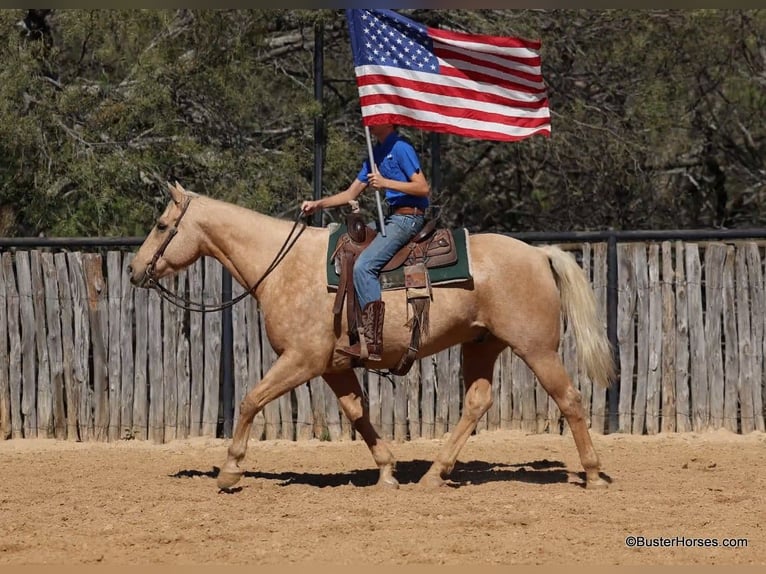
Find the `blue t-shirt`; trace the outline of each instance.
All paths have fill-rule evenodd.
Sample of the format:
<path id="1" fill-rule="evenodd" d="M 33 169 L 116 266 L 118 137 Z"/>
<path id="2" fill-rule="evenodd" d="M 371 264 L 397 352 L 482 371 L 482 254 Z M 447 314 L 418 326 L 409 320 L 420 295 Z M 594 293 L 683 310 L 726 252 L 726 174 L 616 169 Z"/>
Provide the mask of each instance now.
<path id="1" fill-rule="evenodd" d="M 380 173 L 384 178 L 405 182 L 410 181 L 411 177 L 421 169 L 418 157 L 412 145 L 397 132 L 393 132 L 381 143 L 376 143 L 373 147 L 373 157 Z M 392 206 L 396 207 L 409 206 L 425 209 L 429 204 L 428 196 L 416 196 L 387 188 L 385 192 L 386 201 Z M 366 159 L 356 178 L 363 183 L 367 183 L 370 170 L 369 159 Z"/>

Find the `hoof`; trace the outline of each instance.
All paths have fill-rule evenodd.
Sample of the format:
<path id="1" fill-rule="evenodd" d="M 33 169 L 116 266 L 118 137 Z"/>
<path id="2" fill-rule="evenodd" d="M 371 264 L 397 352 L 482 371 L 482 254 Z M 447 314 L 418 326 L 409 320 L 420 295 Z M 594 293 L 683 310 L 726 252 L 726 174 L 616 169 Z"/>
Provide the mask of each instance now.
<path id="1" fill-rule="evenodd" d="M 438 475 L 430 474 L 425 474 L 420 480 L 418 484 L 422 487 L 430 489 L 435 489 L 446 486 L 447 482 Z"/>
<path id="2" fill-rule="evenodd" d="M 377 486 L 382 488 L 391 489 L 395 490 L 399 488 L 399 483 L 397 479 L 392 476 L 387 477 L 381 477 L 377 483 Z"/>
<path id="3" fill-rule="evenodd" d="M 226 490 L 232 488 L 241 478 L 243 474 L 243 471 L 227 471 L 221 470 L 218 475 L 217 480 L 217 484 L 218 488 L 222 490 Z"/>
<path id="4" fill-rule="evenodd" d="M 586 480 L 586 488 L 589 490 L 603 490 L 608 488 L 609 484 L 605 480 L 600 477 L 596 477 L 594 478 L 590 478 Z"/>

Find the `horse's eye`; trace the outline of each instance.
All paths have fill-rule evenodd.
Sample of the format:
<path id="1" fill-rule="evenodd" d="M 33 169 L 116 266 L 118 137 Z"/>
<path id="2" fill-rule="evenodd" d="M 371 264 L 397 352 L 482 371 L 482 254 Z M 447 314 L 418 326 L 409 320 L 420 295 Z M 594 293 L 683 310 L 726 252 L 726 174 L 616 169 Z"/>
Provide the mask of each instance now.
<path id="1" fill-rule="evenodd" d="M 156 226 L 156 227 L 158 231 L 163 232 L 167 230 L 168 226 L 166 223 L 158 222 Z"/>

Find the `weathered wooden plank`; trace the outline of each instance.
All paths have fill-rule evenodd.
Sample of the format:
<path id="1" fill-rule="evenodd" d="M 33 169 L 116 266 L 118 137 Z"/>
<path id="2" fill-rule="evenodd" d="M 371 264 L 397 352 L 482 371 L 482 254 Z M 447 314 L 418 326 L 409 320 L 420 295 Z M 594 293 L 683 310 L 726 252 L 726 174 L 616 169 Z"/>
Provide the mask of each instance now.
<path id="1" fill-rule="evenodd" d="M 30 264 L 32 280 L 32 296 L 34 308 L 35 324 L 35 338 L 37 357 L 37 376 L 36 381 L 37 399 L 37 436 L 44 438 L 53 437 L 53 404 L 50 371 L 50 362 L 47 341 L 48 336 L 46 324 L 45 291 L 41 265 L 41 252 L 33 249 L 30 253 Z"/>
<path id="2" fill-rule="evenodd" d="M 121 372 L 122 356 L 121 335 L 127 326 L 121 322 L 122 287 L 122 260 L 121 253 L 117 251 L 108 251 L 107 256 L 107 298 L 108 320 L 108 396 L 109 400 L 108 419 L 108 440 L 113 441 L 118 440 L 121 436 L 122 387 Z"/>
<path id="3" fill-rule="evenodd" d="M 653 435 L 660 431 L 660 417 L 663 337 L 662 332 L 662 287 L 660 281 L 659 245 L 654 243 L 649 245 L 648 262 L 648 277 L 649 285 L 648 289 L 649 303 L 649 336 L 645 344 L 648 346 L 648 361 L 646 407 L 646 432 Z"/>
<path id="4" fill-rule="evenodd" d="M 478 434 L 480 432 L 488 430 L 489 418 L 489 409 L 482 414 L 482 415 L 477 423 L 474 433 Z M 466 358 L 462 354 L 462 348 L 461 350 L 461 362 Z M 492 394 L 492 388 L 491 384 L 492 382 L 490 379 L 490 394 Z M 494 375 L 494 367 L 493 369 L 493 377 Z"/>
<path id="5" fill-rule="evenodd" d="M 586 420 L 586 424 L 591 425 L 591 420 L 593 388 L 593 383 L 588 375 L 585 363 L 582 359 L 582 354 L 578 352 L 578 381 L 584 415 Z M 591 286 L 593 286 L 592 273 L 592 247 L 590 243 L 585 243 L 581 245 L 582 253 L 581 266 Z"/>
<path id="6" fill-rule="evenodd" d="M 407 438 L 407 399 L 408 389 L 406 376 L 393 376 L 393 415 L 394 429 L 393 436 L 395 441 L 400 442 L 404 442 Z"/>
<path id="7" fill-rule="evenodd" d="M 646 245 L 642 243 L 636 243 L 631 246 L 637 299 L 636 310 L 637 332 L 636 338 L 637 342 L 636 377 L 633 407 L 632 434 L 643 434 L 645 425 L 648 375 L 649 367 L 649 341 L 650 333 L 649 284 Z"/>
<path id="8" fill-rule="evenodd" d="M 675 280 L 672 246 L 669 240 L 661 243 L 662 269 L 662 285 L 661 289 L 662 309 L 662 383 L 662 407 L 661 428 L 662 432 L 674 432 L 676 428 L 676 399 L 675 376 L 676 340 L 676 322 L 674 286 Z"/>
<path id="9" fill-rule="evenodd" d="M 231 312 L 232 316 L 233 373 L 234 393 L 233 401 L 234 405 L 233 420 L 234 429 L 238 425 L 240 414 L 240 405 L 246 394 L 249 381 L 249 367 L 247 317 L 247 309 L 249 302 L 245 300 L 242 304 L 234 305 Z M 235 299 L 243 294 L 244 288 L 239 282 L 232 281 L 232 298 Z"/>
<path id="10" fill-rule="evenodd" d="M 498 430 L 501 426 L 501 415 L 500 417 L 501 405 L 500 394 L 502 382 L 502 362 L 498 354 L 493 366 L 492 387 L 492 392 L 493 402 L 487 414 L 487 430 Z M 547 400 L 545 404 L 547 410 Z M 538 416 L 539 418 L 539 409 Z"/>
<path id="11" fill-rule="evenodd" d="M 548 417 L 550 406 L 548 403 L 551 397 L 538 380 L 535 386 L 535 405 L 536 409 L 535 418 L 535 432 L 539 433 L 550 432 L 549 422 Z"/>
<path id="12" fill-rule="evenodd" d="M 11 415 L 11 400 L 9 374 L 8 339 L 7 299 L 6 294 L 4 267 L 0 263 L 0 440 L 5 440 L 11 437 L 12 430 Z"/>
<path id="13" fill-rule="evenodd" d="M 62 367 L 65 391 L 67 440 L 78 440 L 78 418 L 79 390 L 75 384 L 74 364 L 75 360 L 74 321 L 74 313 L 66 253 L 55 253 L 54 258 L 59 295 L 61 319 L 62 347 Z M 132 337 L 132 330 L 126 329 L 127 333 Z"/>
<path id="14" fill-rule="evenodd" d="M 272 440 L 279 438 L 281 427 L 280 410 L 278 401 L 270 401 L 263 409 L 265 427 L 264 428 L 265 439 Z M 267 338 L 265 319 L 262 313 L 261 315 L 262 368 L 263 378 L 267 375 L 268 371 L 276 360 L 276 354 Z"/>
<path id="15" fill-rule="evenodd" d="M 94 439 L 104 441 L 108 439 L 109 408 L 108 385 L 108 352 L 109 348 L 108 331 L 107 287 L 103 274 L 103 263 L 101 255 L 97 253 L 88 253 L 83 255 L 83 267 L 86 275 L 91 333 L 93 397 Z"/>
<path id="16" fill-rule="evenodd" d="M 149 422 L 149 381 L 150 377 L 148 373 L 149 365 L 148 353 L 149 345 L 149 292 L 145 289 L 136 289 L 134 301 L 135 327 L 135 350 L 134 371 L 133 402 L 131 436 L 136 439 L 147 440 L 149 436 L 148 432 Z"/>
<path id="17" fill-rule="evenodd" d="M 378 374 L 373 372 L 367 371 L 366 374 L 366 380 L 370 422 L 379 434 L 381 433 L 381 397 L 380 378 Z"/>
<path id="18" fill-rule="evenodd" d="M 517 355 L 514 360 L 513 371 L 513 375 L 514 383 L 518 383 L 520 388 L 521 412 L 521 429 L 527 432 L 536 432 L 536 415 L 535 386 L 537 383 L 533 373 L 526 364 Z"/>
<path id="19" fill-rule="evenodd" d="M 65 439 L 67 432 L 65 405 L 64 372 L 61 324 L 61 315 L 59 292 L 53 254 L 49 252 L 42 252 L 40 258 L 44 288 L 44 304 L 48 335 L 47 338 L 48 354 L 50 362 L 50 384 L 52 412 L 53 436 L 58 439 Z"/>
<path id="20" fill-rule="evenodd" d="M 520 377 L 519 360 L 518 356 L 511 352 L 511 356 L 508 359 L 512 367 L 506 371 L 511 381 L 512 409 L 512 414 L 510 428 L 514 430 L 520 430 L 522 427 L 522 382 Z M 550 418 L 550 409 L 549 411 L 549 420 Z"/>
<path id="21" fill-rule="evenodd" d="M 450 432 L 452 432 L 460 419 L 463 393 L 463 387 L 461 363 L 462 363 L 462 348 L 458 345 L 449 348 L 449 390 L 448 424 Z"/>
<path id="22" fill-rule="evenodd" d="M 148 439 L 155 443 L 164 443 L 164 389 L 163 385 L 164 375 L 162 329 L 161 323 L 162 317 L 162 301 L 157 291 L 149 292 L 148 304 L 148 402 L 149 406 L 148 423 Z"/>
<path id="23" fill-rule="evenodd" d="M 190 345 L 186 330 L 186 312 L 177 308 L 175 325 L 176 333 L 175 337 L 176 343 L 175 363 L 176 385 L 176 438 L 187 438 L 190 434 L 190 409 L 191 375 Z M 187 293 L 188 271 L 184 270 L 177 274 L 176 293 L 177 297 L 185 297 Z M 200 314 L 194 311 L 187 314 Z"/>
<path id="24" fill-rule="evenodd" d="M 314 437 L 321 440 L 328 440 L 329 434 L 325 418 L 325 409 L 324 405 L 325 397 L 325 393 L 331 396 L 329 389 L 323 379 L 319 377 L 314 377 L 309 382 L 312 410 L 312 428 Z"/>
<path id="25" fill-rule="evenodd" d="M 295 389 L 296 411 L 295 432 L 295 440 L 308 440 L 314 437 L 313 420 L 313 416 L 311 410 L 311 392 L 309 389 L 308 381 Z M 346 417 L 341 417 L 341 426 L 343 437 L 350 439 L 352 431 L 350 426 L 351 424 Z"/>
<path id="26" fill-rule="evenodd" d="M 203 332 L 204 314 L 194 312 L 189 314 L 189 335 L 191 378 L 190 401 L 190 425 L 189 434 L 193 437 L 201 436 L 202 431 L 203 405 L 205 382 L 205 346 Z M 204 259 L 199 259 L 187 268 L 187 274 L 189 299 L 196 302 L 203 301 L 203 271 Z"/>
<path id="27" fill-rule="evenodd" d="M 618 271 L 618 285 L 622 286 L 618 301 L 617 338 L 619 347 L 620 371 L 620 383 L 618 423 L 618 432 L 630 433 L 632 424 L 632 407 L 634 388 L 635 342 L 634 320 L 636 309 L 636 282 L 634 266 L 632 259 L 633 246 L 629 244 L 617 245 Z"/>
<path id="28" fill-rule="evenodd" d="M 449 393 L 450 389 L 449 378 L 449 349 L 445 349 L 435 355 L 435 369 L 436 373 L 435 386 L 436 397 L 435 420 L 434 430 L 435 438 L 440 438 L 447 432 L 449 419 Z"/>
<path id="29" fill-rule="evenodd" d="M 125 253 L 122 258 L 121 279 L 120 323 L 121 329 L 119 345 L 120 345 L 120 428 L 119 432 L 122 438 L 133 438 L 133 412 L 135 368 L 133 342 L 134 330 L 128 327 L 134 324 L 134 294 L 136 290 L 130 283 L 130 275 L 127 270 L 134 258 L 134 253 Z"/>
<path id="30" fill-rule="evenodd" d="M 1 257 L 3 270 L 7 308 L 8 348 L 8 376 L 9 382 L 10 404 L 11 437 L 15 439 L 24 437 L 23 422 L 21 411 L 22 383 L 20 313 L 20 304 L 13 264 L 13 255 L 9 252 L 3 252 Z"/>
<path id="31" fill-rule="evenodd" d="M 338 440 L 344 436 L 342 422 L 338 421 L 340 425 L 340 433 L 335 424 L 333 408 L 335 404 L 339 410 L 339 399 L 332 388 L 325 383 L 323 378 L 317 377 L 309 381 L 312 406 L 312 429 L 315 437 L 323 441 Z M 345 413 L 340 418 L 345 419 Z"/>
<path id="32" fill-rule="evenodd" d="M 753 391 L 751 387 L 755 384 L 760 384 L 760 380 L 754 378 L 754 359 L 753 349 L 761 346 L 752 340 L 751 310 L 748 262 L 747 248 L 739 248 L 736 254 L 736 307 L 738 339 L 739 366 L 736 389 L 739 406 L 742 433 L 746 434 L 754 431 Z M 753 300 L 753 307 L 758 304 Z M 757 317 L 753 316 L 756 322 Z"/>
<path id="33" fill-rule="evenodd" d="M 573 327 L 571 323 L 567 323 L 564 327 L 561 337 L 560 353 L 565 369 L 573 387 L 579 391 L 579 370 L 577 353 Z M 567 435 L 570 431 L 568 421 L 562 419 L 562 434 Z M 522 405 L 522 411 L 526 408 Z M 539 383 L 535 386 L 540 387 Z M 527 430 L 535 430 L 527 428 Z"/>
<path id="34" fill-rule="evenodd" d="M 366 381 L 366 369 L 360 367 L 354 369 L 356 376 L 360 386 L 364 408 L 369 408 L 368 402 Z M 351 435 L 354 440 L 362 439 L 361 435 L 357 432 L 355 427 L 352 424 L 352 433 Z"/>
<path id="35" fill-rule="evenodd" d="M 702 276 L 698 245 L 694 243 L 687 243 L 685 255 L 686 259 L 688 313 L 689 327 L 691 377 L 690 398 L 693 430 L 700 431 L 707 428 L 709 420 L 708 379 L 702 297 Z"/>
<path id="36" fill-rule="evenodd" d="M 722 350 L 721 329 L 723 308 L 722 287 L 724 261 L 726 254 L 726 248 L 723 244 L 710 243 L 705 250 L 705 341 L 708 375 L 707 401 L 708 409 L 707 419 L 708 425 L 715 429 L 721 428 L 723 421 L 723 403 L 724 393 L 723 389 L 724 375 Z"/>
<path id="37" fill-rule="evenodd" d="M 222 329 L 220 313 L 205 313 L 204 318 L 204 382 L 203 413 L 201 431 L 202 436 L 215 437 L 217 432 L 219 409 L 220 370 L 221 360 L 221 335 Z M 222 281 L 222 265 L 215 259 L 211 257 L 204 257 L 204 292 L 203 299 L 206 304 L 217 304 L 221 303 Z"/>
<path id="38" fill-rule="evenodd" d="M 724 357 L 725 365 L 724 370 L 725 374 L 723 404 L 723 427 L 733 432 L 738 432 L 737 412 L 738 408 L 737 389 L 739 381 L 739 361 L 749 362 L 750 357 L 738 356 L 739 345 L 738 341 L 736 303 L 735 272 L 736 251 L 734 245 L 728 245 L 726 249 L 726 253 L 723 274 L 723 335 L 725 343 L 725 352 Z M 739 252 L 744 251 L 740 247 Z"/>
<path id="39" fill-rule="evenodd" d="M 340 413 L 341 433 L 341 440 L 352 440 L 355 433 L 349 420 L 336 397 L 336 402 L 338 402 L 338 408 Z M 356 368 L 355 371 L 358 379 L 359 374 L 363 374 L 364 368 Z M 300 387 L 308 390 L 308 384 L 307 384 Z M 311 414 L 309 411 L 309 422 L 311 419 Z M 309 398 L 309 408 L 310 406 L 310 396 Z"/>
<path id="40" fill-rule="evenodd" d="M 36 351 L 35 322 L 34 306 L 32 296 L 32 282 L 29 251 L 17 251 L 16 256 L 16 266 L 20 312 L 22 372 L 21 407 L 25 438 L 33 438 L 37 436 L 36 386 L 36 366 L 37 362 Z"/>
<path id="41" fill-rule="evenodd" d="M 383 437 L 388 440 L 394 439 L 394 398 L 393 381 L 387 377 L 382 376 L 379 378 L 380 392 L 381 416 L 381 432 Z"/>
<path id="42" fill-rule="evenodd" d="M 549 395 L 548 404 L 548 420 L 547 425 L 548 429 L 548 433 L 561 434 L 565 434 L 569 432 L 568 424 L 565 420 L 562 413 L 553 397 Z M 558 352 L 559 358 L 567 371 L 566 361 L 567 347 L 569 343 L 566 328 L 566 323 L 563 314 L 561 314 L 559 324 L 560 338 Z M 568 370 L 566 375 L 569 376 Z"/>
<path id="43" fill-rule="evenodd" d="M 597 307 L 604 331 L 607 331 L 607 243 L 598 243 L 593 246 L 593 286 L 597 303 Z M 608 418 L 607 411 L 607 387 L 596 385 L 591 381 L 592 389 L 591 422 L 591 431 L 601 434 L 606 431 Z M 553 403 L 552 399 L 549 404 Z"/>
<path id="44" fill-rule="evenodd" d="M 178 385 L 176 367 L 177 337 L 178 307 L 167 301 L 163 301 L 162 308 L 163 319 L 162 332 L 162 347 L 163 377 L 162 381 L 163 393 L 163 413 L 164 434 L 163 441 L 168 442 L 176 439 L 178 416 L 178 400 L 177 395 Z M 176 282 L 177 278 L 169 275 L 161 280 L 163 287 L 173 294 L 177 292 Z"/>
<path id="45" fill-rule="evenodd" d="M 765 367 L 763 362 L 766 358 L 766 337 L 763 330 L 766 326 L 766 297 L 764 293 L 764 275 L 760 255 L 756 244 L 750 243 L 747 248 L 748 271 L 750 288 L 751 314 L 751 324 L 753 347 L 753 378 L 754 382 L 752 386 L 753 396 L 752 400 L 754 413 L 753 424 L 755 430 L 764 432 L 764 417 L 763 390 L 758 381 L 763 382 L 763 371 Z"/>
<path id="46" fill-rule="evenodd" d="M 83 265 L 82 252 L 69 252 L 67 256 L 71 289 L 74 320 L 74 353 L 73 358 L 74 388 L 79 399 L 78 410 L 78 435 L 82 441 L 92 440 L 93 434 L 92 397 L 92 390 L 90 386 L 90 323 L 88 293 Z"/>
<path id="47" fill-rule="evenodd" d="M 261 320 L 258 308 L 258 303 L 255 298 L 249 297 L 246 303 L 246 314 L 248 341 L 248 381 L 247 388 L 243 389 L 244 393 L 243 398 L 260 382 L 262 375 L 262 353 L 261 330 Z M 265 428 L 265 418 L 262 409 L 254 417 L 251 428 L 250 437 L 260 441 L 263 437 Z"/>
<path id="48" fill-rule="evenodd" d="M 281 428 L 280 433 L 280 438 L 286 440 L 295 440 L 295 415 L 293 411 L 292 402 L 295 391 L 293 390 L 283 395 L 278 399 L 280 411 Z M 338 430 L 338 439 L 341 433 L 340 417 L 338 413 L 337 401 L 334 406 L 337 418 Z"/>
<path id="49" fill-rule="evenodd" d="M 512 395 L 512 375 L 511 370 L 512 352 L 510 347 L 506 347 L 501 353 L 498 359 L 500 366 L 500 425 L 502 429 L 510 429 L 513 415 L 512 408 L 513 408 Z"/>
<path id="50" fill-rule="evenodd" d="M 435 419 L 436 397 L 435 387 L 436 383 L 436 368 L 434 355 L 420 359 L 420 383 L 422 391 L 421 404 L 421 437 L 428 439 L 433 439 L 435 435 Z"/>
<path id="51" fill-rule="evenodd" d="M 405 415 L 405 419 L 408 426 L 408 436 L 411 441 L 421 437 L 421 421 L 420 404 L 421 400 L 420 393 L 421 389 L 420 380 L 420 361 L 415 361 L 407 375 L 405 381 L 407 392 L 407 411 Z"/>
<path id="52" fill-rule="evenodd" d="M 281 414 L 279 402 L 275 400 L 265 405 L 262 411 L 264 415 L 264 438 L 267 440 L 274 440 L 279 438 L 281 429 Z M 276 354 L 270 344 L 266 335 L 264 322 L 262 325 L 261 340 L 263 345 L 262 358 L 262 362 L 263 378 L 265 378 L 269 370 L 276 360 Z"/>
<path id="53" fill-rule="evenodd" d="M 325 419 L 330 440 L 337 441 L 342 438 L 342 431 L 340 409 L 338 399 L 328 387 L 324 395 L 325 403 Z"/>
<path id="54" fill-rule="evenodd" d="M 688 304 L 688 284 L 685 271 L 685 246 L 683 241 L 675 241 L 675 259 L 676 263 L 675 274 L 676 318 L 675 393 L 676 399 L 676 431 L 681 432 L 688 432 L 692 429 L 691 418 L 689 368 L 690 351 L 689 345 Z"/>
<path id="55" fill-rule="evenodd" d="M 296 421 L 294 434 L 295 440 L 307 440 L 313 437 L 311 401 L 309 386 L 305 383 L 297 387 L 294 392 L 296 401 Z M 351 426 L 346 416 L 341 417 L 342 437 L 346 439 L 351 439 Z"/>

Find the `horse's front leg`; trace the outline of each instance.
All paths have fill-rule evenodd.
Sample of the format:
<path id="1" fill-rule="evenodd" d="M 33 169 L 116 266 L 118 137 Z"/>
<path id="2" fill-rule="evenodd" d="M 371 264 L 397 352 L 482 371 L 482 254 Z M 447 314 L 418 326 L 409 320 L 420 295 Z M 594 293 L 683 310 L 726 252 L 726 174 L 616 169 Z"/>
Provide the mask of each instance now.
<path id="1" fill-rule="evenodd" d="M 394 476 L 395 459 L 387 444 L 379 435 L 370 421 L 368 408 L 362 397 L 362 390 L 356 373 L 352 370 L 322 375 L 325 380 L 336 395 L 345 414 L 356 430 L 360 433 L 367 445 L 380 471 L 378 485 L 397 489 L 400 485 Z"/>
<path id="2" fill-rule="evenodd" d="M 228 456 L 218 475 L 217 484 L 220 489 L 229 489 L 239 481 L 244 471 L 239 467 L 239 463 L 244 459 L 253 420 L 256 414 L 262 410 L 265 405 L 308 380 L 322 373 L 323 367 L 312 366 L 307 360 L 307 356 L 297 353 L 284 353 L 274 364 L 259 383 L 247 393 L 240 406 L 240 416 L 234 432 L 232 442 L 228 449 Z"/>

